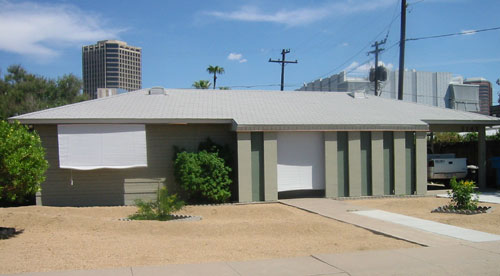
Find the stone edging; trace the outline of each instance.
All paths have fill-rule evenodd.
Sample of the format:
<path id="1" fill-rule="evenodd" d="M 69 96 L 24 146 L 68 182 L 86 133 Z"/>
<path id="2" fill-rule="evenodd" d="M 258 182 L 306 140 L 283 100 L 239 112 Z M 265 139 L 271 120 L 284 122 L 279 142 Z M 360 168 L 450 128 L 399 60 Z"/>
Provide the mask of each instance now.
<path id="1" fill-rule="evenodd" d="M 491 212 L 492 208 L 493 207 L 481 206 L 477 206 L 479 207 L 475 210 L 458 210 L 448 207 L 450 206 L 444 205 L 446 206 L 441 206 L 431 211 L 431 213 L 449 213 L 460 214 L 471 215 L 478 214 L 487 213 Z"/>
<path id="2" fill-rule="evenodd" d="M 172 215 L 173 219 L 165 221 L 164 222 L 184 221 L 198 221 L 202 220 L 202 217 L 200 216 L 181 215 Z M 123 221 L 141 221 L 139 220 L 134 220 L 127 218 L 121 218 L 118 220 Z"/>

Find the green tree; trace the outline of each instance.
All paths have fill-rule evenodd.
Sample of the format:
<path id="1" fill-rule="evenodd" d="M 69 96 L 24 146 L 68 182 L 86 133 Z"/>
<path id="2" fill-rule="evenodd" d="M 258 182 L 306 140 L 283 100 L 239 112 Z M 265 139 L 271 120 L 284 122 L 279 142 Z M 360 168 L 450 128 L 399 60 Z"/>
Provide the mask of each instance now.
<path id="1" fill-rule="evenodd" d="M 48 167 L 48 162 L 44 159 L 45 153 L 44 148 L 42 147 L 40 138 L 36 132 L 30 131 L 27 126 L 16 123 L 10 124 L 5 121 L 0 121 L 0 201 L 6 203 L 22 203 L 27 198 L 35 194 L 40 189 L 40 183 L 45 180 L 45 172 Z"/>
<path id="2" fill-rule="evenodd" d="M 72 74 L 66 75 L 55 80 L 32 74 L 27 72 L 24 68 L 19 65 L 13 65 L 8 67 L 7 72 L 0 80 L 0 119 L 5 119 L 9 117 L 19 115 L 44 109 L 86 100 L 88 96 L 80 93 L 82 85 L 82 81 Z"/>
<path id="3" fill-rule="evenodd" d="M 210 81 L 206 80 L 198 80 L 200 81 L 195 81 L 192 86 L 196 88 L 197 89 L 208 89 L 210 86 Z"/>
<path id="4" fill-rule="evenodd" d="M 215 89 L 216 85 L 217 74 L 224 74 L 225 71 L 223 67 L 208 65 L 210 66 L 206 69 L 208 73 L 213 74 L 213 89 Z"/>

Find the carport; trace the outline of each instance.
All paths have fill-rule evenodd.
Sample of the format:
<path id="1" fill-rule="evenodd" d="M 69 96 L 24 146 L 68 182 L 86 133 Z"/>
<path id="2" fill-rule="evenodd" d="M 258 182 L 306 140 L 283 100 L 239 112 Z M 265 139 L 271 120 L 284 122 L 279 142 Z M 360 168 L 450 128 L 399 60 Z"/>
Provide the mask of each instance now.
<path id="1" fill-rule="evenodd" d="M 493 126 L 498 124 L 498 122 L 493 123 L 491 122 L 483 122 L 475 121 L 477 122 L 463 121 L 453 121 L 453 122 L 442 120 L 428 120 L 429 126 L 429 130 L 432 132 L 477 132 L 478 134 L 477 154 L 478 162 L 478 175 L 477 184 L 480 189 L 483 189 L 487 187 L 486 170 L 487 163 L 486 156 L 487 149 L 486 146 L 486 135 L 485 128 Z"/>

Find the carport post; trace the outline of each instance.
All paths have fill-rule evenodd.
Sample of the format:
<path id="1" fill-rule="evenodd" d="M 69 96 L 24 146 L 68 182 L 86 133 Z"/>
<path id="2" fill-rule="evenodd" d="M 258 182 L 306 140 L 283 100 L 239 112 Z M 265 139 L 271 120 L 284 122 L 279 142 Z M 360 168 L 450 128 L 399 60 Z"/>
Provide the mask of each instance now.
<path id="1" fill-rule="evenodd" d="M 479 126 L 478 131 L 478 168 L 479 166 L 478 173 L 478 182 L 477 184 L 480 189 L 482 189 L 486 188 L 486 168 L 486 142 L 485 127 L 483 126 Z"/>

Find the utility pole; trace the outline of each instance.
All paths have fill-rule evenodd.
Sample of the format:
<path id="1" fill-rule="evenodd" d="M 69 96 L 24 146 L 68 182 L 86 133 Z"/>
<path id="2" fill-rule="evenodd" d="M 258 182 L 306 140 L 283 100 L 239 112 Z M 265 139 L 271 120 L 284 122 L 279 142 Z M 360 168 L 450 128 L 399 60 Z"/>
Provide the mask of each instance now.
<path id="1" fill-rule="evenodd" d="M 290 49 L 283 49 L 281 53 L 282 55 L 282 59 L 280 60 L 272 60 L 270 57 L 269 62 L 272 62 L 281 63 L 282 67 L 281 74 L 281 91 L 285 90 L 284 89 L 284 74 L 285 64 L 288 63 L 298 63 L 298 61 L 297 60 L 293 61 L 286 61 L 285 56 L 288 53 L 290 53 Z"/>
<path id="2" fill-rule="evenodd" d="M 375 54 L 375 82 L 374 80 L 375 86 L 375 96 L 378 96 L 378 83 L 379 79 L 378 58 L 380 52 L 386 49 L 382 48 L 379 48 L 379 46 L 385 44 L 387 39 L 386 37 L 385 39 L 380 41 L 377 41 L 371 46 L 376 48 L 375 49 L 375 50 L 368 52 L 367 55 L 371 54 Z"/>
<path id="3" fill-rule="evenodd" d="M 403 100 L 404 70 L 404 61 L 405 51 L 406 29 L 406 0 L 402 0 L 401 7 L 401 25 L 400 46 L 399 67 L 398 91 L 398 100 Z"/>

